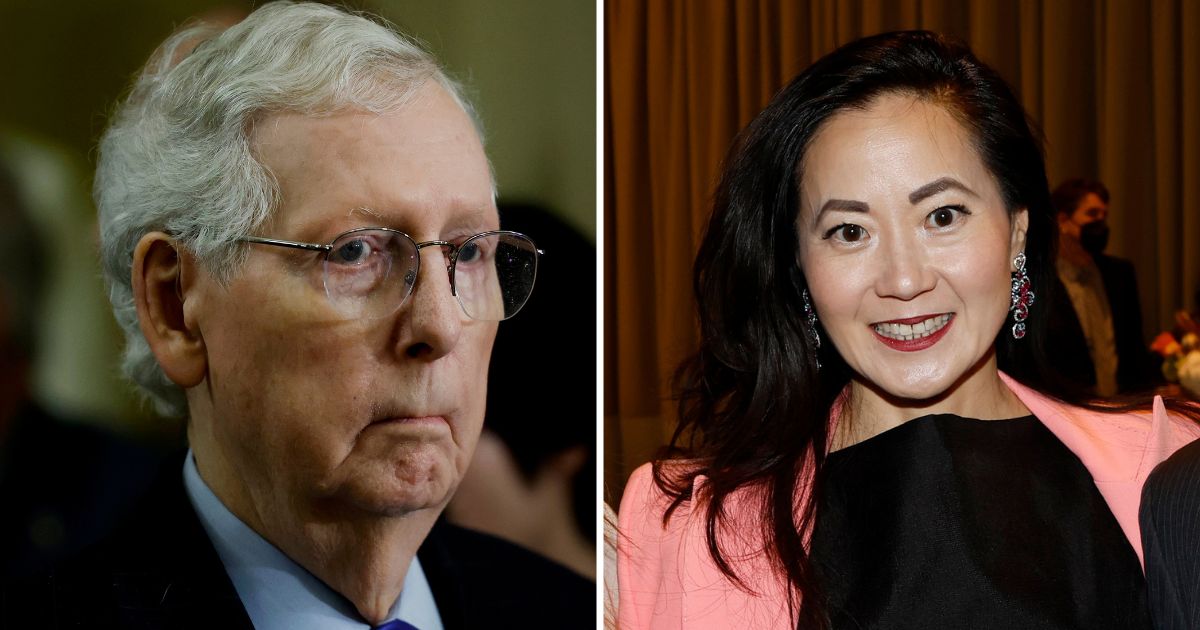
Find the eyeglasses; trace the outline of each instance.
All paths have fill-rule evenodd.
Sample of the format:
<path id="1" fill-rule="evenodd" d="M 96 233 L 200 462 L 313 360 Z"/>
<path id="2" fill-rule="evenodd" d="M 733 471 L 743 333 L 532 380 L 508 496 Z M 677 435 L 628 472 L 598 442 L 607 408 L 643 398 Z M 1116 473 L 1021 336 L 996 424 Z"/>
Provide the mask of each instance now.
<path id="1" fill-rule="evenodd" d="M 527 301 L 533 289 L 540 252 L 529 237 L 513 231 L 489 231 L 471 236 L 458 245 L 439 240 L 418 243 L 405 233 L 387 228 L 358 228 L 339 235 L 326 245 L 257 237 L 243 237 L 238 240 L 244 242 L 324 252 L 323 275 L 324 288 L 330 302 L 348 318 L 379 318 L 395 313 L 411 294 L 419 276 L 421 249 L 432 246 L 442 248 L 447 254 L 451 290 L 468 317 L 476 320 L 503 321 L 515 315 Z"/>

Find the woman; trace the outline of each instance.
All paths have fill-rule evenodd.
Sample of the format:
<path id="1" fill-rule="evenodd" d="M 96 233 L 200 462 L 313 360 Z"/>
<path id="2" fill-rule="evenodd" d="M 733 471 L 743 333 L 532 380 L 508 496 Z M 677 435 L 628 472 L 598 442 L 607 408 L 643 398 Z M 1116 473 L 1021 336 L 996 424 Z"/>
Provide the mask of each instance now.
<path id="1" fill-rule="evenodd" d="M 1078 399 L 1055 385 L 1041 347 L 1040 291 L 1051 284 L 1056 233 L 1041 150 L 1022 109 L 1004 82 L 965 47 L 927 32 L 901 32 L 858 40 L 821 59 L 785 87 L 739 137 L 728 159 L 694 273 L 703 344 L 681 371 L 681 420 L 668 457 L 633 473 L 619 512 L 619 620 L 622 628 L 1147 627 L 1137 514 L 1141 483 L 1157 462 L 1200 433 L 1182 405 L 1160 402 L 1105 407 Z"/>

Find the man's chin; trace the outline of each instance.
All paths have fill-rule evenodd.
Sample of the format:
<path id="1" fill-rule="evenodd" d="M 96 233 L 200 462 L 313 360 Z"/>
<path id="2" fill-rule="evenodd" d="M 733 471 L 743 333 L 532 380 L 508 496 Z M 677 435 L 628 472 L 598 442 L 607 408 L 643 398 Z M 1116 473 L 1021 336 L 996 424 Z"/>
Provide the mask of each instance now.
<path id="1" fill-rule="evenodd" d="M 424 444 L 413 448 L 395 449 L 374 453 L 358 453 L 342 462 L 334 474 L 327 476 L 316 488 L 322 511 L 328 513 L 329 518 L 393 517 L 428 510 L 439 512 L 448 503 L 461 477 L 453 456 L 432 445 Z"/>
<path id="2" fill-rule="evenodd" d="M 452 494 L 454 484 L 447 480 L 430 479 L 414 483 L 408 483 L 390 480 L 386 482 L 365 484 L 357 487 L 351 486 L 343 496 L 344 502 L 356 511 L 365 515 L 375 515 L 381 517 L 401 517 L 425 511 L 437 514 L 446 506 Z"/>

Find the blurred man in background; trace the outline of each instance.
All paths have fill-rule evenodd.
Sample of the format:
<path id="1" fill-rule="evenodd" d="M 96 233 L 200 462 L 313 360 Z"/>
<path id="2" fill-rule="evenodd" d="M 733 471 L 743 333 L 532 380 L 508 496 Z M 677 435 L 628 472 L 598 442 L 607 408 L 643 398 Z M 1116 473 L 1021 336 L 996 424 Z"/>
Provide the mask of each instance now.
<path id="1" fill-rule="evenodd" d="M 0 159 L 0 512 L 0 578 L 18 578 L 48 571 L 58 561 L 96 541 L 112 527 L 120 513 L 147 487 L 159 460 L 156 451 L 103 430 L 79 418 L 67 418 L 38 404 L 32 395 L 31 376 L 40 324 L 40 307 L 55 259 L 28 215 L 18 182 Z"/>
<path id="2" fill-rule="evenodd" d="M 1051 200 L 1057 212 L 1060 234 L 1057 270 L 1061 286 L 1052 309 L 1049 356 L 1056 357 L 1058 369 L 1063 376 L 1102 397 L 1142 390 L 1155 386 L 1157 379 L 1153 359 L 1143 338 L 1142 319 L 1135 269 L 1130 261 L 1105 254 L 1109 233 L 1109 192 L 1101 182 L 1081 178 L 1065 180 L 1052 192 Z"/>

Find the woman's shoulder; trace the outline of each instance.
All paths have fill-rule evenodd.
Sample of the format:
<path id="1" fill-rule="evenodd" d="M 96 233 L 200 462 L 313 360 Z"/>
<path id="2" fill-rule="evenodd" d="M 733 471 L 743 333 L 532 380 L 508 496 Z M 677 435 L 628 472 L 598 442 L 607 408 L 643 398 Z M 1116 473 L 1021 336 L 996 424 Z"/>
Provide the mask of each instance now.
<path id="1" fill-rule="evenodd" d="M 692 498 L 673 505 L 673 500 L 655 482 L 652 464 L 644 464 L 633 472 L 621 498 L 616 538 L 620 628 L 678 628 L 686 618 L 688 628 L 726 628 L 731 627 L 790 628 L 785 591 L 769 563 L 755 516 L 761 512 L 744 503 L 755 491 L 747 489 L 735 491 L 725 499 L 718 528 L 721 547 L 742 584 L 737 586 L 719 569 L 710 554 L 707 537 L 707 512 L 696 499 L 707 479 L 697 472 L 697 462 L 675 460 L 658 462 L 668 479 L 691 479 Z"/>
<path id="2" fill-rule="evenodd" d="M 705 520 L 702 497 L 708 480 L 699 461 L 677 459 L 641 464 L 630 476 L 621 499 L 618 517 L 623 531 L 640 530 L 660 530 L 664 533 L 678 533 L 690 522 Z M 746 524 L 741 521 L 761 512 L 750 503 L 760 498 L 761 491 L 755 487 L 741 487 L 723 497 L 722 522 L 728 524 L 737 522 L 739 531 Z M 678 501 L 662 489 L 655 477 L 655 467 L 668 486 L 687 488 L 684 498 Z"/>
<path id="3" fill-rule="evenodd" d="M 1139 557 L 1142 553 L 1138 514 L 1143 486 L 1153 469 L 1185 445 L 1200 437 L 1200 424 L 1187 416 L 1169 411 L 1161 397 L 1155 397 L 1149 410 L 1122 412 L 1091 409 L 1069 404 L 1038 392 L 1002 375 L 1011 389 L 1034 415 L 1084 464 Z"/>
<path id="4" fill-rule="evenodd" d="M 1169 410 L 1160 396 L 1155 396 L 1150 409 L 1114 412 L 1084 408 L 1059 402 L 1055 409 L 1056 413 L 1039 414 L 1039 418 L 1062 437 L 1074 438 L 1067 443 L 1078 453 L 1082 451 L 1104 459 L 1115 465 L 1114 474 L 1144 479 L 1154 467 L 1185 445 L 1200 437 L 1200 424 L 1185 415 Z M 1119 460 L 1125 465 L 1117 465 Z"/>
<path id="5" fill-rule="evenodd" d="M 654 473 L 654 462 L 647 462 L 635 469 L 627 481 L 622 497 L 618 514 L 624 514 L 631 511 L 648 514 L 660 507 L 664 510 L 670 502 L 669 498 L 656 483 Z M 661 518 L 663 510 L 658 510 Z"/>
<path id="6" fill-rule="evenodd" d="M 1161 396 L 1155 396 L 1149 410 L 1111 411 L 1086 408 L 1067 403 L 1022 385 L 1006 377 L 1006 382 L 1031 412 L 1086 464 L 1098 481 L 1144 479 L 1154 467 L 1184 445 L 1200 437 L 1200 424 L 1188 417 L 1168 410 Z"/>
<path id="7" fill-rule="evenodd" d="M 645 463 L 633 471 L 625 487 L 618 512 L 619 530 L 626 540 L 635 539 L 647 544 L 656 539 L 661 539 L 671 534 L 680 535 L 682 527 L 690 516 L 693 501 L 687 500 L 681 501 L 672 508 L 676 501 L 661 488 L 655 478 L 655 463 Z M 698 463 L 687 460 L 667 460 L 656 464 L 667 479 L 678 481 L 697 471 Z"/>
<path id="8" fill-rule="evenodd" d="M 618 526 L 616 531 L 618 606 L 619 627 L 640 629 L 669 626 L 663 619 L 682 620 L 681 604 L 686 590 L 682 585 L 681 552 L 687 548 L 685 532 L 690 501 L 671 511 L 672 499 L 655 482 L 654 464 L 646 463 L 634 470 L 625 487 L 617 515 Z M 672 516 L 667 519 L 668 510 Z"/>

